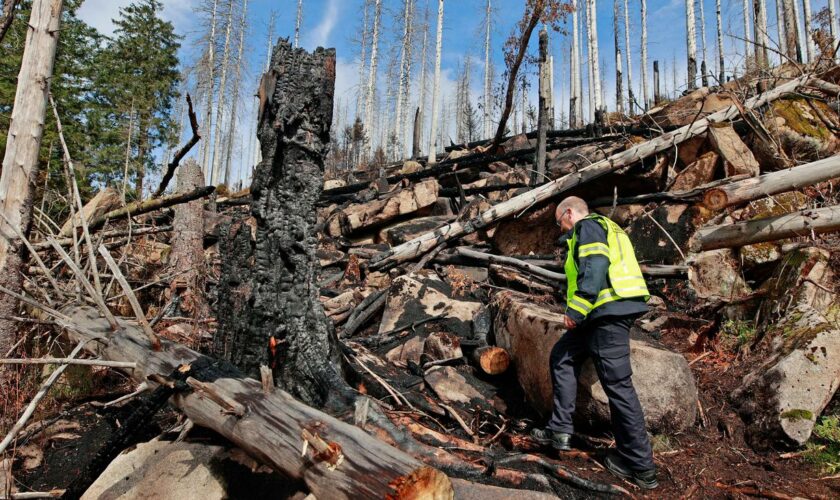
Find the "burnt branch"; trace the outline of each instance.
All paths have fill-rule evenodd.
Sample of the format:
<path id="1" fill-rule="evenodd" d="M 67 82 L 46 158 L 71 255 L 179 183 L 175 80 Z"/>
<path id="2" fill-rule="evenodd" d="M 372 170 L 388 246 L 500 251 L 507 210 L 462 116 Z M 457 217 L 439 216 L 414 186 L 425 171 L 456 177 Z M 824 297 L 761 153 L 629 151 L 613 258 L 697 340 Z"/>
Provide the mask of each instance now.
<path id="1" fill-rule="evenodd" d="M 176 152 L 173 158 L 167 166 L 167 169 L 162 178 L 159 186 L 152 197 L 156 198 L 162 195 L 172 178 L 180 162 L 199 141 L 201 137 L 196 115 L 193 108 L 191 97 L 187 93 L 186 98 L 188 105 L 188 112 L 191 128 L 193 134 L 189 142 Z"/>

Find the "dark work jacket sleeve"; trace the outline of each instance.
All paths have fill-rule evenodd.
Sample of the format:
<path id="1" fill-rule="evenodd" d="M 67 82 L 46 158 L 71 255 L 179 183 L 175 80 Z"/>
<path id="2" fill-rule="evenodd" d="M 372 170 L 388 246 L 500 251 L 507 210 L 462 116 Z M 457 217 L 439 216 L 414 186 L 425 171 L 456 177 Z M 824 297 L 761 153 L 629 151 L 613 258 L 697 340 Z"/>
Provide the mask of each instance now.
<path id="1" fill-rule="evenodd" d="M 576 295 L 594 304 L 600 291 L 607 287 L 608 282 L 609 258 L 600 254 L 588 255 L 582 258 L 579 257 L 579 249 L 584 245 L 595 243 L 607 244 L 606 232 L 596 220 L 585 219 L 577 223 L 577 243 L 574 258 L 578 266 L 577 289 Z M 587 318 L 579 312 L 571 308 L 567 308 L 566 313 L 579 325 Z"/>

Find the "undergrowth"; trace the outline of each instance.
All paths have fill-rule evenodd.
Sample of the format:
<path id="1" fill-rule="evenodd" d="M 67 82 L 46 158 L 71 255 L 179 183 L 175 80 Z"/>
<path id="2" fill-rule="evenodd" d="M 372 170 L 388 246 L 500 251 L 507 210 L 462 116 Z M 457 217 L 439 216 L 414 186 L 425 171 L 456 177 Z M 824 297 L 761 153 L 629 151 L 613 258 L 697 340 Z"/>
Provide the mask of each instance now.
<path id="1" fill-rule="evenodd" d="M 830 475 L 834 475 L 840 473 L 840 415 L 829 415 L 821 418 L 816 424 L 814 428 L 811 440 L 808 442 L 805 455 L 806 459 L 817 467 L 824 473 Z"/>

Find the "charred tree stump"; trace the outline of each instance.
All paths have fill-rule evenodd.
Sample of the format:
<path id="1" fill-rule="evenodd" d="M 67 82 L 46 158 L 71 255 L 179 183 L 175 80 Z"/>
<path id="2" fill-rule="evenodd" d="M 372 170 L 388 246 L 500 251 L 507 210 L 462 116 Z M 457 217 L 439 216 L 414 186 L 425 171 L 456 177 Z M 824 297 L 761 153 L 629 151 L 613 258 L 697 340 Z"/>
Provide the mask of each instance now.
<path id="1" fill-rule="evenodd" d="M 316 204 L 322 192 L 324 164 L 332 118 L 335 72 L 335 50 L 319 48 L 313 53 L 293 48 L 287 40 L 281 40 L 273 51 L 271 69 L 263 78 L 265 94 L 261 100 L 259 132 L 263 161 L 256 167 L 252 189 L 251 213 L 256 225 L 253 255 L 229 255 L 240 263 L 227 265 L 225 270 L 239 274 L 222 276 L 218 316 L 220 333 L 228 342 L 230 359 L 248 374 L 257 375 L 261 364 L 273 366 L 277 385 L 307 403 L 320 406 L 337 400 L 333 396 L 347 394 L 348 387 L 340 375 L 340 362 L 337 339 L 318 299 L 317 275 L 320 263 L 316 255 Z M 244 246 L 243 227 L 239 228 L 236 249 Z"/>
<path id="2" fill-rule="evenodd" d="M 194 318 L 203 318 L 209 316 L 209 308 L 204 295 L 205 262 L 203 242 L 204 232 L 204 209 L 202 200 L 194 200 L 178 206 L 174 210 L 171 262 L 173 263 L 173 271 L 179 276 L 172 281 L 171 290 L 174 296 L 179 297 L 178 307 L 184 315 Z M 204 186 L 204 176 L 198 163 L 193 160 L 188 160 L 177 173 L 177 188 L 179 193 L 187 193 Z"/>

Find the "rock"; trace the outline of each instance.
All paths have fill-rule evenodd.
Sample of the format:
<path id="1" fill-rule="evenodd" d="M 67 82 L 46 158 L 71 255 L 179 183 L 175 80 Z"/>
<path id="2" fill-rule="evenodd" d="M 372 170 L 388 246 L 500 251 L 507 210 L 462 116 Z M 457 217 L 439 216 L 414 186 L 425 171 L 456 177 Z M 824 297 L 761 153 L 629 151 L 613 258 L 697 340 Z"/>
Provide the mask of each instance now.
<path id="1" fill-rule="evenodd" d="M 450 298 L 454 296 L 452 288 L 433 273 L 418 273 L 412 277 L 400 276 L 394 280 L 389 290 L 383 315 L 378 332 L 382 333 L 435 317 L 441 318 L 424 323 L 418 330 L 422 331 L 433 324 L 435 329 L 453 333 L 463 338 L 471 338 L 474 330 L 473 321 L 481 313 L 482 307 L 479 301 L 458 300 Z"/>
<path id="2" fill-rule="evenodd" d="M 465 157 L 473 154 L 471 150 L 465 149 L 459 150 L 454 150 L 448 153 L 447 158 L 449 160 L 453 160 Z"/>
<path id="3" fill-rule="evenodd" d="M 387 227 L 379 232 L 379 240 L 393 246 L 409 241 L 425 233 L 430 232 L 446 224 L 453 219 L 449 216 L 432 216 L 428 217 L 419 217 Z"/>
<path id="4" fill-rule="evenodd" d="M 420 163 L 412 160 L 409 160 L 404 162 L 402 167 L 398 173 L 405 175 L 415 173 L 420 171 L 424 168 Z"/>
<path id="5" fill-rule="evenodd" d="M 114 460 L 82 496 L 83 500 L 105 500 L 121 498 L 149 499 L 160 498 L 194 498 L 205 500 L 236 498 L 244 495 L 250 498 L 268 498 L 285 497 L 295 492 L 289 481 L 273 473 L 252 472 L 249 468 L 231 459 L 232 453 L 226 447 L 192 443 L 173 443 L 162 440 L 138 444 L 135 448 L 125 451 Z"/>
<path id="6" fill-rule="evenodd" d="M 329 179 L 324 182 L 323 188 L 325 191 L 342 187 L 345 187 L 347 184 L 347 182 L 341 179 Z"/>
<path id="7" fill-rule="evenodd" d="M 397 366 L 405 368 L 409 360 L 419 366 L 424 347 L 424 338 L 420 336 L 415 336 L 389 351 L 385 355 L 385 359 Z"/>
<path id="8" fill-rule="evenodd" d="M 497 227 L 492 237 L 493 244 L 502 255 L 527 255 L 532 253 L 538 255 L 553 254 L 557 247 L 556 241 L 564 232 L 556 223 L 554 215 L 557 206 L 557 202 L 535 207 L 520 217 L 501 221 Z"/>
<path id="9" fill-rule="evenodd" d="M 529 403 L 544 416 L 550 412 L 552 405 L 552 388 L 549 371 L 549 358 L 552 347 L 565 332 L 562 314 L 530 303 L 527 296 L 510 292 L 501 292 L 495 296 L 492 305 L 496 319 L 495 334 L 497 344 L 511 354 L 519 382 Z M 633 381 L 645 413 L 647 426 L 651 431 L 673 433 L 690 428 L 695 421 L 697 392 L 694 380 L 685 358 L 679 354 L 658 347 L 649 340 L 635 337 L 631 340 L 631 363 L 633 370 Z M 580 424 L 602 428 L 610 425 L 608 402 L 598 381 L 591 361 L 586 361 L 579 379 L 577 408 L 575 419 Z"/>
<path id="10" fill-rule="evenodd" d="M 708 132 L 710 143 L 723 160 L 725 175 L 728 177 L 745 174 L 754 177 L 760 175 L 760 166 L 752 152 L 741 139 L 729 123 L 722 125 L 714 125 L 709 127 Z"/>
<path id="11" fill-rule="evenodd" d="M 96 195 L 83 206 L 82 212 L 86 221 L 89 222 L 95 218 L 115 209 L 121 207 L 121 198 L 118 191 L 110 186 L 98 191 Z M 64 236 L 72 235 L 73 221 L 69 219 L 61 226 L 60 234 Z M 76 214 L 76 220 L 77 226 L 80 219 Z"/>
<path id="12" fill-rule="evenodd" d="M 398 191 L 391 196 L 384 199 L 378 199 L 367 203 L 355 204 L 334 213 L 327 224 L 327 231 L 329 235 L 334 236 L 342 235 L 347 236 L 361 229 L 373 227 L 383 224 L 400 216 L 409 214 L 436 203 L 439 186 L 435 180 L 428 180 Z"/>
<path id="13" fill-rule="evenodd" d="M 837 153 L 840 149 L 840 137 L 829 128 L 811 106 L 816 107 L 821 115 L 835 127 L 840 126 L 840 118 L 835 110 L 825 103 L 818 100 L 811 100 L 811 103 L 800 97 L 788 97 L 774 101 L 771 105 L 772 115 L 776 118 L 766 127 L 778 137 L 784 154 L 798 162 L 811 162 Z"/>
<path id="14" fill-rule="evenodd" d="M 803 446 L 810 437 L 815 421 L 831 400 L 840 383 L 840 306 L 834 294 L 825 290 L 833 284 L 835 276 L 829 265 L 829 253 L 813 247 L 792 252 L 779 264 L 777 272 L 762 287 L 768 294 L 761 311 L 765 318 L 760 346 L 770 352 L 763 362 L 746 376 L 740 388 L 734 392 L 732 398 L 739 407 L 738 412 L 747 425 L 746 436 L 752 446 L 762 449 L 783 445 Z"/>
<path id="15" fill-rule="evenodd" d="M 719 157 L 715 152 L 709 151 L 698 158 L 677 175 L 676 179 L 669 190 L 672 191 L 686 191 L 710 182 L 714 179 Z"/>
<path id="16" fill-rule="evenodd" d="M 690 285 L 698 297 L 704 299 L 717 299 L 726 302 L 731 302 L 746 296 L 752 292 L 744 280 L 740 271 L 740 263 L 735 257 L 733 249 L 725 248 L 704 252 L 691 256 L 688 262 L 689 266 L 688 275 Z"/>

